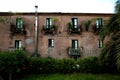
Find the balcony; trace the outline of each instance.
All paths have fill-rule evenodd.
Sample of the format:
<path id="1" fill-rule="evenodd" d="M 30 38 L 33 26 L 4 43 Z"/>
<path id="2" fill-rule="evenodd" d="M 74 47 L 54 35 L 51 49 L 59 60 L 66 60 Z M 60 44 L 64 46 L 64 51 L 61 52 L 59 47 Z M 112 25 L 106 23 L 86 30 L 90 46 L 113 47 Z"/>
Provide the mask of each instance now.
<path id="1" fill-rule="evenodd" d="M 26 33 L 25 27 L 23 25 L 23 28 L 17 28 L 17 26 L 13 24 L 11 24 L 10 27 L 10 31 L 12 35 L 17 34 L 21 34 L 25 35 Z"/>
<path id="2" fill-rule="evenodd" d="M 43 28 L 44 34 L 55 34 L 56 32 L 56 26 L 55 25 L 51 25 L 48 27 L 49 26 L 44 26 L 43 24 Z"/>
<path id="3" fill-rule="evenodd" d="M 73 56 L 80 57 L 81 55 L 81 48 L 75 48 L 77 49 L 73 48 L 69 47 L 71 48 L 68 48 L 68 55 L 69 53 L 70 57 L 75 57 Z"/>
<path id="4" fill-rule="evenodd" d="M 81 34 L 81 29 L 79 28 L 69 28 L 69 33 L 72 34 L 72 33 L 75 34 L 73 33 Z"/>
<path id="5" fill-rule="evenodd" d="M 68 32 L 71 34 L 75 34 L 73 33 L 77 34 L 81 34 L 81 30 L 80 26 L 76 25 L 72 25 L 71 23 L 66 24 L 68 25 Z"/>

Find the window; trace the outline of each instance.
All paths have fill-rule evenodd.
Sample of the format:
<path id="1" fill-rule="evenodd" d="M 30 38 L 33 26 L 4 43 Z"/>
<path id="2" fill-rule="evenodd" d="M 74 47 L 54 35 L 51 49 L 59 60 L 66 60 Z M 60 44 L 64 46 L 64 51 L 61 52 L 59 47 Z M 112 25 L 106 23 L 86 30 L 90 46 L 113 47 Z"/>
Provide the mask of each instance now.
<path id="1" fill-rule="evenodd" d="M 54 46 L 54 39 L 48 39 L 48 47 L 49 47 L 53 48 Z"/>
<path id="2" fill-rule="evenodd" d="M 98 18 L 96 21 L 96 27 L 97 29 L 101 27 L 102 25 L 102 18 Z"/>
<path id="3" fill-rule="evenodd" d="M 20 40 L 15 40 L 15 48 L 19 49 L 22 48 L 22 41 Z"/>
<path id="4" fill-rule="evenodd" d="M 78 40 L 72 40 L 72 48 L 77 49 L 78 47 Z"/>
<path id="5" fill-rule="evenodd" d="M 74 29 L 78 28 L 78 19 L 76 18 L 72 18 L 72 22 L 73 28 L 76 28 Z"/>
<path id="6" fill-rule="evenodd" d="M 16 21 L 16 28 L 21 29 L 23 28 L 23 22 L 22 18 L 17 18 Z"/>
<path id="7" fill-rule="evenodd" d="M 51 28 L 52 24 L 52 18 L 46 18 L 46 28 Z"/>
<path id="8" fill-rule="evenodd" d="M 98 47 L 101 48 L 103 47 L 103 41 L 99 39 L 98 42 Z"/>

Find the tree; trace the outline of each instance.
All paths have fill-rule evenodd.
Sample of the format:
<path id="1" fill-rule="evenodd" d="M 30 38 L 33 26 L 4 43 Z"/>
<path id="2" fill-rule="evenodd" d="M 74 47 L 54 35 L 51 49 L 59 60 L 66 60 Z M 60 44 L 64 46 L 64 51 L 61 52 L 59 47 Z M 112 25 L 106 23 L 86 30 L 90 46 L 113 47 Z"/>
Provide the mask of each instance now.
<path id="1" fill-rule="evenodd" d="M 120 0 L 119 0 L 116 2 L 115 11 L 116 13 L 120 13 Z"/>
<path id="2" fill-rule="evenodd" d="M 9 76 L 9 80 L 13 80 L 12 79 L 13 74 L 15 74 L 22 71 L 23 70 L 25 70 L 28 63 L 28 58 L 24 51 L 20 50 L 16 50 L 12 52 L 1 52 L 0 55 L 0 73 L 3 74 L 8 74 Z"/>
<path id="3" fill-rule="evenodd" d="M 103 38 L 104 40 L 105 36 L 109 35 L 110 39 L 105 45 L 102 50 L 100 57 L 102 62 L 104 66 L 105 67 L 107 67 L 105 68 L 109 70 L 107 71 L 112 71 L 112 72 L 116 70 L 118 68 L 120 71 L 120 0 L 118 0 L 116 3 L 115 10 L 116 14 L 112 16 L 108 23 L 107 24 L 103 29 L 100 36 L 101 36 L 102 40 Z"/>

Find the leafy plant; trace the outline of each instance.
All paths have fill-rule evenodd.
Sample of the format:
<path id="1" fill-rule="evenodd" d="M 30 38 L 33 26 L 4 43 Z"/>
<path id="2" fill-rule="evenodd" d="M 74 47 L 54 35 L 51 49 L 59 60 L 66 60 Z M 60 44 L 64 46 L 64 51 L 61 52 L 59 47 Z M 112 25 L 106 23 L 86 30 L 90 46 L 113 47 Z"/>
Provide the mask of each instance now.
<path id="1" fill-rule="evenodd" d="M 86 31 L 88 31 L 91 23 L 91 21 L 89 20 L 84 24 L 86 28 Z"/>
<path id="2" fill-rule="evenodd" d="M 67 26 L 70 28 L 68 29 L 72 29 L 72 23 L 68 22 L 70 23 L 67 23 Z"/>
<path id="3" fill-rule="evenodd" d="M 0 55 L 0 72 L 4 74 L 5 73 L 9 75 L 9 80 L 12 80 L 12 77 L 14 73 L 18 73 L 22 71 L 27 69 L 28 62 L 28 58 L 25 53 L 24 51 L 20 50 L 16 50 L 12 52 L 1 52 Z"/>

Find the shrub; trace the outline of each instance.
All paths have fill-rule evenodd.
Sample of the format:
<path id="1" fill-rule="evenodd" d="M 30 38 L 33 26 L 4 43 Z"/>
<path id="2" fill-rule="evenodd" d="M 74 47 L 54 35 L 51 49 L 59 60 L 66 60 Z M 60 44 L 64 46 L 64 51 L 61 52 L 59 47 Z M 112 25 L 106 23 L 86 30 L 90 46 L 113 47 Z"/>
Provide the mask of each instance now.
<path id="1" fill-rule="evenodd" d="M 0 72 L 3 74 L 8 74 L 9 76 L 9 80 L 13 79 L 12 78 L 12 75 L 16 73 L 18 73 L 22 71 L 26 70 L 28 64 L 28 60 L 27 56 L 26 56 L 24 51 L 20 50 L 16 50 L 12 52 L 1 52 L 0 55 Z"/>
<path id="2" fill-rule="evenodd" d="M 88 72 L 97 73 L 101 71 L 101 66 L 98 58 L 96 57 L 87 57 L 89 58 L 82 59 L 78 59 L 76 63 L 76 71 L 79 72 Z"/>
<path id="3" fill-rule="evenodd" d="M 101 71 L 101 67 L 102 67 L 100 64 L 99 59 L 96 57 L 88 57 L 90 58 L 81 59 L 81 58 L 77 60 L 69 59 L 58 59 L 42 58 L 31 58 L 29 71 L 32 73 L 37 73 L 35 74 L 44 73 L 65 73 L 80 72 L 88 72 L 97 73 Z"/>
<path id="4" fill-rule="evenodd" d="M 57 59 L 43 58 L 31 58 L 30 65 L 30 69 L 29 67 L 30 71 L 30 72 L 38 74 L 41 73 L 59 73 L 57 72 L 62 73 L 69 73 L 73 71 L 72 65 L 74 64 L 73 60 L 69 59 L 60 59 L 62 60 Z"/>

